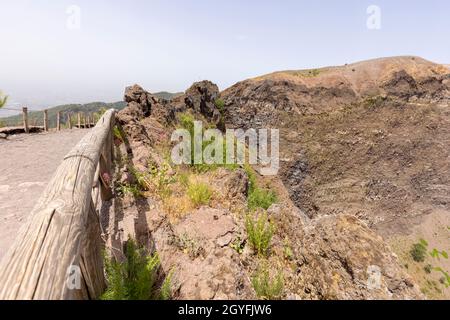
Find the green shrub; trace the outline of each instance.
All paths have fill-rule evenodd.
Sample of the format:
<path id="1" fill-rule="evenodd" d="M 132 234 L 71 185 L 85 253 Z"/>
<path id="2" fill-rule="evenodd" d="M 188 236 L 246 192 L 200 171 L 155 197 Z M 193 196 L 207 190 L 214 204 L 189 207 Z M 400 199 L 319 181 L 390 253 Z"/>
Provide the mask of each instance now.
<path id="1" fill-rule="evenodd" d="M 120 129 L 116 126 L 114 126 L 113 131 L 114 137 L 121 141 L 123 141 L 122 133 Z"/>
<path id="2" fill-rule="evenodd" d="M 230 245 L 231 248 L 235 250 L 238 254 L 242 254 L 244 251 L 245 246 L 245 242 L 243 241 L 242 241 L 241 237 L 237 237 Z"/>
<path id="3" fill-rule="evenodd" d="M 450 274 L 442 269 L 443 268 L 438 267 L 434 269 L 436 270 L 434 271 L 440 272 L 443 276 L 440 282 L 447 288 L 449 288 L 450 286 Z"/>
<path id="4" fill-rule="evenodd" d="M 140 197 L 142 196 L 142 192 L 138 185 L 131 184 L 122 184 L 117 187 L 117 191 L 119 195 L 127 195 L 136 197 Z"/>
<path id="5" fill-rule="evenodd" d="M 168 163 L 164 163 L 158 168 L 154 166 L 150 168 L 150 175 L 156 186 L 156 188 L 161 198 L 165 198 L 171 195 L 170 185 L 174 183 L 176 180 L 170 173 L 171 168 Z M 147 183 L 149 183 L 149 177 L 146 178 Z"/>
<path id="6" fill-rule="evenodd" d="M 105 266 L 108 284 L 108 288 L 101 298 L 103 300 L 150 300 L 169 299 L 171 290 L 171 276 L 167 277 L 163 282 L 159 289 L 157 285 L 158 281 L 158 273 L 160 266 L 160 261 L 157 254 L 151 255 L 147 254 L 144 249 L 138 247 L 134 240 L 128 240 L 126 250 L 126 260 L 123 262 L 117 262 L 111 258 L 105 257 Z"/>
<path id="7" fill-rule="evenodd" d="M 179 121 L 182 128 L 188 130 L 190 133 L 193 138 L 194 132 L 194 125 L 195 119 L 192 114 L 186 113 L 184 113 L 179 116 Z"/>
<path id="8" fill-rule="evenodd" d="M 268 251 L 275 229 L 274 224 L 268 221 L 267 213 L 260 213 L 256 218 L 252 218 L 250 214 L 246 216 L 245 224 L 248 236 L 249 241 L 256 254 L 261 255 L 266 255 Z"/>
<path id="9" fill-rule="evenodd" d="M 216 99 L 215 102 L 216 107 L 217 107 L 221 114 L 223 114 L 225 107 L 225 103 L 222 99 L 218 98 L 220 99 Z"/>
<path id="10" fill-rule="evenodd" d="M 279 299 L 282 297 L 284 289 L 284 277 L 282 271 L 277 271 L 277 274 L 275 276 L 271 276 L 269 268 L 266 264 L 258 269 L 255 273 L 252 278 L 252 284 L 257 296 L 262 299 L 270 300 Z"/>
<path id="11" fill-rule="evenodd" d="M 195 206 L 208 205 L 210 201 L 212 194 L 212 192 L 210 188 L 207 184 L 203 183 L 194 183 L 189 185 L 187 193 L 192 202 Z"/>
<path id="12" fill-rule="evenodd" d="M 248 207 L 250 211 L 260 208 L 267 210 L 270 206 L 278 201 L 276 193 L 273 191 L 259 188 L 257 184 L 257 180 L 256 175 L 253 169 L 247 164 L 244 168 L 247 174 L 249 179 L 248 200 Z"/>
<path id="13" fill-rule="evenodd" d="M 410 254 L 414 261 L 419 262 L 424 262 L 427 252 L 427 248 L 424 242 L 420 242 L 413 245 L 410 251 Z"/>
<path id="14" fill-rule="evenodd" d="M 257 182 L 256 175 L 254 171 L 250 166 L 251 165 L 246 164 L 244 167 L 245 172 L 246 171 L 249 181 L 248 191 L 250 195 L 257 187 Z"/>
<path id="15" fill-rule="evenodd" d="M 249 193 L 248 202 L 248 206 L 250 210 L 254 210 L 258 208 L 261 208 L 265 210 L 269 209 L 271 205 L 277 202 L 277 196 L 274 191 L 257 188 L 253 191 L 253 192 Z"/>

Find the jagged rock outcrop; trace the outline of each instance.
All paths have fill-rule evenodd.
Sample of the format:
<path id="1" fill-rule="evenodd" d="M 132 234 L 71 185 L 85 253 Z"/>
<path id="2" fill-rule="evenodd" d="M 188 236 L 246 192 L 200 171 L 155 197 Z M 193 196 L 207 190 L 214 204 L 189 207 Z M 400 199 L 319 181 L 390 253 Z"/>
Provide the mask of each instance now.
<path id="1" fill-rule="evenodd" d="M 209 121 L 216 125 L 221 126 L 222 115 L 215 103 L 220 94 L 218 86 L 210 81 L 203 81 L 194 83 L 185 93 L 185 94 L 173 99 L 172 103 L 174 104 L 177 111 L 181 112 L 190 109 L 194 112 L 203 116 Z"/>

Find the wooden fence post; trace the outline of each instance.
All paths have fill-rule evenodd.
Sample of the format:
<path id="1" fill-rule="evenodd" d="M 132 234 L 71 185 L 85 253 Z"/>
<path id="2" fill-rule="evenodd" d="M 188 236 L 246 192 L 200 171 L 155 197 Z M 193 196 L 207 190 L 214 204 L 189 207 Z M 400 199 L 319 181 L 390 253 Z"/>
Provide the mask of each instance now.
<path id="1" fill-rule="evenodd" d="M 85 112 L 84 114 L 84 120 L 83 118 L 84 122 L 84 128 L 87 128 L 87 116 Z"/>
<path id="2" fill-rule="evenodd" d="M 57 114 L 57 131 L 60 131 L 61 129 L 61 114 L 60 110 Z"/>
<path id="3" fill-rule="evenodd" d="M 48 110 L 44 110 L 44 131 L 47 132 L 48 132 L 49 128 L 48 127 Z"/>
<path id="4" fill-rule="evenodd" d="M 25 133 L 29 133 L 28 116 L 28 109 L 27 107 L 23 107 L 22 112 L 23 110 L 23 125 Z"/>
<path id="5" fill-rule="evenodd" d="M 68 128 L 71 129 L 72 129 L 71 114 L 69 113 L 67 114 L 67 118 Z"/>

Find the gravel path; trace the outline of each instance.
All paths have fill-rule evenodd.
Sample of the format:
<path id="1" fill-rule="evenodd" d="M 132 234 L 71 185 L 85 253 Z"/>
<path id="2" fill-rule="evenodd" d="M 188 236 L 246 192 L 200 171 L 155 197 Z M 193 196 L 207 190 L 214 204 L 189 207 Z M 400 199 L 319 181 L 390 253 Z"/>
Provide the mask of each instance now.
<path id="1" fill-rule="evenodd" d="M 22 225 L 57 168 L 65 156 L 81 139 L 89 131 L 85 130 L 70 130 L 42 134 L 20 135 L 10 137 L 6 140 L 0 139 L 0 261 L 14 240 L 19 229 Z"/>

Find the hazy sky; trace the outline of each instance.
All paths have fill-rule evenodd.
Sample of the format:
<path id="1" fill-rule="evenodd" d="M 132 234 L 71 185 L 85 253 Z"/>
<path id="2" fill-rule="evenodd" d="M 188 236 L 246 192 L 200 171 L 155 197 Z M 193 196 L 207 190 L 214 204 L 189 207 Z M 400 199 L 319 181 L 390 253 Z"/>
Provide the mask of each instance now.
<path id="1" fill-rule="evenodd" d="M 378 0 L 319 1 L 247 0 L 218 1 L 214 0 L 145 0 L 0 0 L 0 89 L 11 95 L 11 103 L 27 104 L 33 107 L 51 106 L 69 102 L 112 101 L 121 100 L 125 86 L 138 83 L 150 91 L 184 91 L 192 82 L 205 79 L 213 80 L 223 89 L 243 79 L 279 70 L 308 68 L 342 64 L 381 56 L 404 55 L 417 55 L 436 62 L 450 63 L 450 1 Z M 381 11 L 380 30 L 367 28 L 368 15 L 367 10 L 370 5 L 377 5 Z M 78 20 L 77 10 L 67 10 L 72 5 L 79 6 L 81 13 Z"/>

